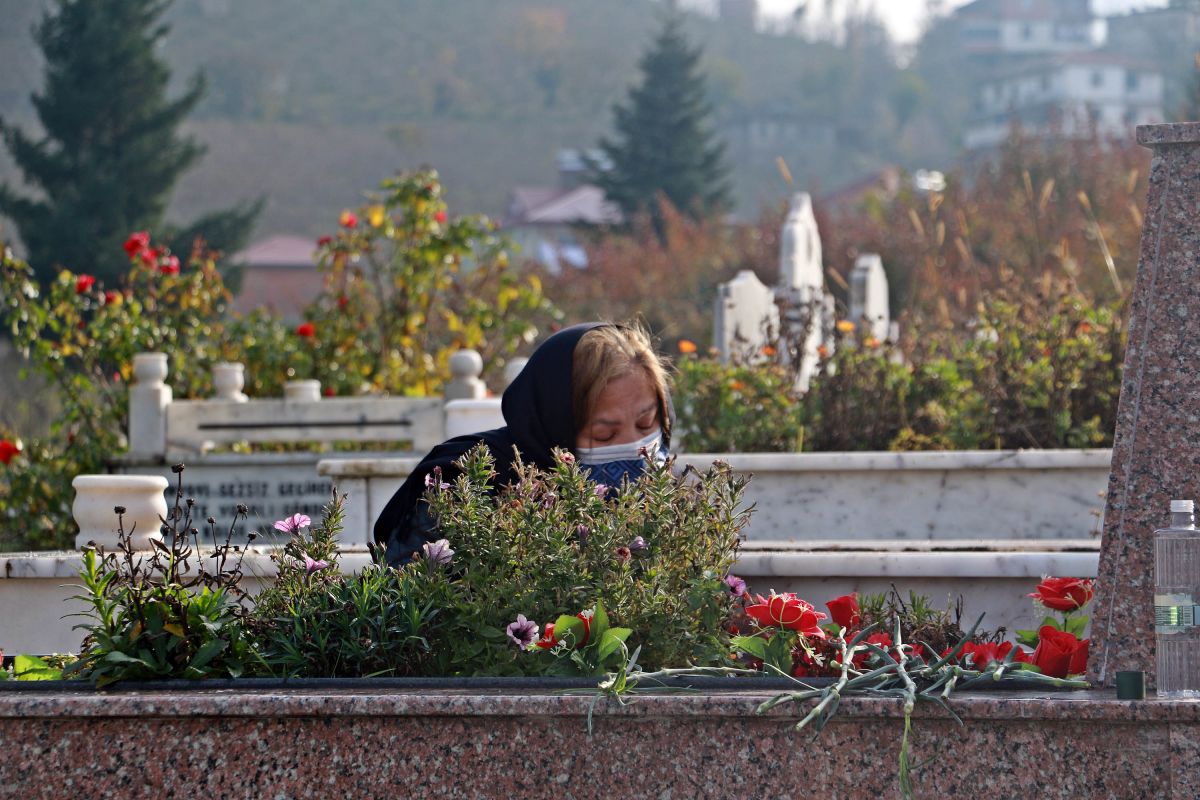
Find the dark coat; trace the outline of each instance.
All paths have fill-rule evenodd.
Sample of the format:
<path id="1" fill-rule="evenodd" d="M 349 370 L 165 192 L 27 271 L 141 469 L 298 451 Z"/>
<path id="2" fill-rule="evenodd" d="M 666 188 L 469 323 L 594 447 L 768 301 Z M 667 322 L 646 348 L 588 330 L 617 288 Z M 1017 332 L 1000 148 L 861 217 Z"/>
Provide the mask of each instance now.
<path id="1" fill-rule="evenodd" d="M 515 482 L 515 446 L 524 462 L 547 470 L 553 466 L 553 448 L 570 449 L 575 445 L 576 424 L 572 414 L 571 381 L 574 348 L 586 332 L 605 323 L 586 323 L 564 329 L 552 335 L 534 352 L 521 372 L 506 389 L 502 398 L 502 410 L 506 425 L 497 429 L 456 437 L 440 444 L 427 454 L 387 504 L 374 526 L 374 541 L 385 548 L 386 560 L 391 566 L 405 563 L 424 544 L 437 538 L 435 525 L 424 502 L 425 478 L 438 466 L 443 480 L 451 483 L 459 472 L 453 463 L 481 442 L 487 445 L 495 460 L 495 489 Z"/>

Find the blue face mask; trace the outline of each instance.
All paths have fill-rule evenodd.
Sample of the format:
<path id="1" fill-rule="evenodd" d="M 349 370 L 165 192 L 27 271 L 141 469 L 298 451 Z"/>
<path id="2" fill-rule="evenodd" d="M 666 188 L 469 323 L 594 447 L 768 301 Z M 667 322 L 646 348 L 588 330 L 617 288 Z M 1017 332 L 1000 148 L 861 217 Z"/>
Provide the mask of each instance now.
<path id="1" fill-rule="evenodd" d="M 662 444 L 662 432 L 658 430 L 643 438 L 629 443 L 590 448 L 576 448 L 576 456 L 581 468 L 593 482 L 614 487 L 620 486 L 623 479 L 634 481 L 646 471 L 647 457 L 641 454 L 645 451 L 657 464 L 665 461 L 667 454 Z"/>

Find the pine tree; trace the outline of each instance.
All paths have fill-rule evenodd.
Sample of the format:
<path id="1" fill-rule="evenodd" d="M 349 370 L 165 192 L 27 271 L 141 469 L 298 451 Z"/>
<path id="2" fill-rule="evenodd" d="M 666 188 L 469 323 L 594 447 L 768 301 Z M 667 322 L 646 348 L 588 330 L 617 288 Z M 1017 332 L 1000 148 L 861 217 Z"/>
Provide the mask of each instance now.
<path id="1" fill-rule="evenodd" d="M 36 272 L 44 281 L 64 266 L 112 282 L 128 268 L 121 244 L 132 230 L 150 230 L 159 241 L 172 240 L 177 249 L 189 247 L 192 235 L 205 236 L 212 247 L 224 250 L 236 248 L 245 240 L 261 207 L 261 201 L 209 214 L 181 230 L 166 230 L 163 220 L 168 200 L 179 177 L 201 157 L 205 148 L 176 130 L 205 93 L 204 76 L 196 74 L 180 98 L 168 100 L 169 69 L 155 51 L 170 30 L 160 20 L 173 0 L 57 0 L 32 32 L 46 59 L 43 91 L 31 97 L 44 134 L 37 139 L 0 119 L 0 134 L 34 196 L 19 195 L 12 186 L 0 183 L 0 213 L 14 222 Z"/>
<path id="2" fill-rule="evenodd" d="M 683 33 L 679 15 L 671 14 L 665 20 L 662 30 L 640 61 L 641 83 L 630 89 L 626 104 L 614 107 L 616 141 L 604 138 L 599 145 L 610 163 L 610 169 L 595 171 L 594 181 L 628 217 L 647 210 L 658 220 L 658 199 L 660 195 L 684 212 L 698 219 L 730 208 L 728 177 L 724 159 L 724 143 L 717 141 L 709 125 L 712 109 L 707 99 L 704 79 L 698 68 L 701 52 L 691 47 Z"/>

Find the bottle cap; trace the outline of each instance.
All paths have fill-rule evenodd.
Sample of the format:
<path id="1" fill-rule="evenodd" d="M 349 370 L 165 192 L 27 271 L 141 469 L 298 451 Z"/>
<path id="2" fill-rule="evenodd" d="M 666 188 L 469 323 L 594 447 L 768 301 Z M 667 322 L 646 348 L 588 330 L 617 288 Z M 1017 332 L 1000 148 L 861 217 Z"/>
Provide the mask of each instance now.
<path id="1" fill-rule="evenodd" d="M 1170 500 L 1170 513 L 1192 513 L 1194 510 L 1194 502 L 1191 500 Z"/>
<path id="2" fill-rule="evenodd" d="M 1126 700 L 1141 700 L 1145 698 L 1145 671 L 1117 671 L 1116 676 L 1117 699 Z"/>

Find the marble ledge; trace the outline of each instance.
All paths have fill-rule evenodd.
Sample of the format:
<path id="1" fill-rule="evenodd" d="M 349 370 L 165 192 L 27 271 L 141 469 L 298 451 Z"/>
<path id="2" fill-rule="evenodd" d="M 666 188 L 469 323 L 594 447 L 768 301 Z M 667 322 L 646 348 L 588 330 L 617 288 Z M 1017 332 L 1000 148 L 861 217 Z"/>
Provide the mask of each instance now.
<path id="1" fill-rule="evenodd" d="M 7 579 L 19 580 L 30 579 L 78 579 L 82 565 L 82 553 L 71 551 L 36 552 L 0 554 L 0 581 Z M 278 548 L 250 548 L 243 561 L 243 574 L 247 577 L 274 577 L 277 571 L 271 559 L 272 552 L 279 552 Z M 345 548 L 340 551 L 340 563 L 344 571 L 357 572 L 372 561 L 366 546 Z"/>
<path id="2" fill-rule="evenodd" d="M 1045 542 L 959 540 L 927 542 L 877 540 L 867 541 L 785 541 L 745 542 L 738 557 L 738 571 L 748 576 L 828 577 L 833 576 L 874 577 L 990 577 L 1035 578 L 1047 574 L 1094 576 L 1097 570 L 1098 544 L 1089 540 L 1068 540 Z M 57 579 L 77 579 L 83 563 L 80 552 L 54 552 L 0 554 L 0 580 Z M 243 561 L 243 573 L 249 577 L 271 578 L 277 571 L 271 559 L 273 548 L 252 548 Z M 340 551 L 340 564 L 345 572 L 357 572 L 372 561 L 366 547 L 347 547 Z"/>
<path id="3" fill-rule="evenodd" d="M 1068 575 L 1080 577 L 1094 577 L 1098 574 L 1099 552 L 1055 552 L 1051 551 L 1005 552 L 920 551 L 916 552 L 890 551 L 868 552 L 847 551 L 831 552 L 762 552 L 749 550 L 740 554 L 735 568 L 743 577 L 807 577 L 816 578 L 849 577 L 860 579 L 883 577 L 888 578 L 988 578 L 1039 579 L 1046 575 Z"/>
<path id="4" fill-rule="evenodd" d="M 161 718 L 232 717 L 252 718 L 321 717 L 586 717 L 590 711 L 597 717 L 649 718 L 712 717 L 755 718 L 757 705 L 775 695 L 767 691 L 705 691 L 692 694 L 666 693 L 639 693 L 633 703 L 602 701 L 592 707 L 594 697 L 547 690 L 380 690 L 365 686 L 361 689 L 319 690 L 246 690 L 116 691 L 0 694 L 0 718 Z M 1072 691 L 1005 691 L 956 693 L 951 706 L 963 719 L 1200 723 L 1200 699 L 1149 699 L 1138 701 L 1117 700 L 1112 690 L 1080 690 Z M 898 700 L 852 696 L 843 698 L 838 709 L 838 719 L 903 717 L 902 703 Z M 946 718 L 945 712 L 932 704 L 920 704 L 913 715 L 919 718 Z M 801 706 L 782 706 L 763 716 L 794 718 Z"/>
<path id="5" fill-rule="evenodd" d="M 1112 452 L 1107 449 L 1084 449 L 1080 450 L 1030 450 L 907 452 L 772 453 L 685 453 L 678 456 L 678 466 L 691 465 L 703 470 L 719 459 L 740 472 L 770 473 L 905 471 L 986 470 L 1069 470 L 1088 469 L 1108 471 Z M 335 477 L 407 476 L 421 459 L 391 457 L 359 458 L 323 459 L 317 465 L 318 474 Z"/>

